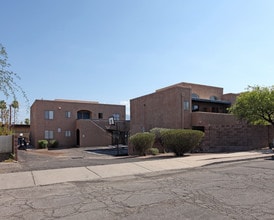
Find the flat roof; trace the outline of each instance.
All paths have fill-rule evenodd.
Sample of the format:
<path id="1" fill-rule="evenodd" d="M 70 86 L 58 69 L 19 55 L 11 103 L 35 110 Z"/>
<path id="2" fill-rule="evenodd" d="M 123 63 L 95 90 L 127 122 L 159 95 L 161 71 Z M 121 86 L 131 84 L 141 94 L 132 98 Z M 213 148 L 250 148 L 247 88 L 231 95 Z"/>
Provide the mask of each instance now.
<path id="1" fill-rule="evenodd" d="M 99 104 L 99 102 L 97 101 L 90 101 L 76 100 L 61 99 L 55 99 L 52 101 L 66 102 L 81 103 L 88 103 Z"/>

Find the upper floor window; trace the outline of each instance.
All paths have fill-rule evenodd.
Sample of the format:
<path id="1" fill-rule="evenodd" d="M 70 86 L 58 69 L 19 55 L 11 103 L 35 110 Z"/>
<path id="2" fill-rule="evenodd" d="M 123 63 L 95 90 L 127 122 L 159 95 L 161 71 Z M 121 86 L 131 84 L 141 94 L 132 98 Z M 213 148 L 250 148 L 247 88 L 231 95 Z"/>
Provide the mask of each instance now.
<path id="1" fill-rule="evenodd" d="M 48 110 L 44 112 L 45 119 L 52 120 L 54 117 L 54 111 L 48 111 Z"/>
<path id="2" fill-rule="evenodd" d="M 77 119 L 90 119 L 90 112 L 85 110 L 81 110 L 83 111 L 78 111 L 77 114 Z"/>
<path id="3" fill-rule="evenodd" d="M 98 113 L 98 117 L 99 119 L 103 119 L 103 113 Z"/>
<path id="4" fill-rule="evenodd" d="M 118 113 L 114 113 L 116 114 L 113 114 L 114 121 L 116 121 L 120 120 L 120 115 Z"/>
<path id="5" fill-rule="evenodd" d="M 195 93 L 192 93 L 192 98 L 198 99 L 199 97 L 200 96 Z"/>
<path id="6" fill-rule="evenodd" d="M 210 100 L 212 101 L 216 101 L 218 98 L 215 96 L 210 96 Z"/>
<path id="7" fill-rule="evenodd" d="M 70 111 L 66 111 L 65 113 L 65 117 L 68 118 L 72 117 L 71 116 L 71 112 Z"/>
<path id="8" fill-rule="evenodd" d="M 197 105 L 193 105 L 192 107 L 192 111 L 199 111 L 199 106 Z"/>

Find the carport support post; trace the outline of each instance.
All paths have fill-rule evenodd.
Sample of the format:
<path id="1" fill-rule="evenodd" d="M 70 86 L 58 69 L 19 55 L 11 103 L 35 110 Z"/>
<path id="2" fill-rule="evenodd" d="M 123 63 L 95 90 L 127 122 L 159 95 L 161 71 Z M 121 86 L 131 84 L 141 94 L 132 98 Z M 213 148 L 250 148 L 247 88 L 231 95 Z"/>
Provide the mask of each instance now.
<path id="1" fill-rule="evenodd" d="M 119 131 L 118 123 L 117 122 L 115 123 L 116 127 L 116 133 L 115 138 L 116 136 L 117 151 L 117 156 L 119 156 L 120 155 L 119 150 L 119 134 L 120 136 Z"/>
<path id="2" fill-rule="evenodd" d="M 113 134 L 115 138 L 116 142 L 116 143 L 117 147 L 116 145 L 117 151 L 117 157 L 119 154 L 119 136 L 120 138 L 119 127 L 117 121 L 115 120 L 113 116 L 112 116 L 110 117 L 109 118 L 109 125 L 112 126 L 110 125 L 115 125 L 115 130 L 113 130 Z"/>

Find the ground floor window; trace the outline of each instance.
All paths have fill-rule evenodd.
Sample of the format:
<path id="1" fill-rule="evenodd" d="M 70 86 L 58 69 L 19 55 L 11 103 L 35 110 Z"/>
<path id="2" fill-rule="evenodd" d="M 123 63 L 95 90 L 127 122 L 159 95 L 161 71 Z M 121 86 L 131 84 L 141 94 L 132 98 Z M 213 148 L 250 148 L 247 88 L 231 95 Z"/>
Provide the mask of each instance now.
<path id="1" fill-rule="evenodd" d="M 49 130 L 45 130 L 45 131 L 44 135 L 45 139 L 53 139 L 53 131 Z"/>
<path id="2" fill-rule="evenodd" d="M 71 131 L 65 131 L 65 137 L 71 137 Z"/>

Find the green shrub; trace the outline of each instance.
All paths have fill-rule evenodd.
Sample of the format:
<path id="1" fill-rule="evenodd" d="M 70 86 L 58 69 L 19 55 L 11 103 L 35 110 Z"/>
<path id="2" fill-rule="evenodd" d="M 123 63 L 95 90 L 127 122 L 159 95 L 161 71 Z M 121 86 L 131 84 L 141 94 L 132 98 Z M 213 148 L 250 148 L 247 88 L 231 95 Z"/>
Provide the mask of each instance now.
<path id="1" fill-rule="evenodd" d="M 147 155 L 146 154 L 147 150 L 153 146 L 155 138 L 155 135 L 152 133 L 145 132 L 143 133 L 137 133 L 130 137 L 130 142 L 133 146 L 135 151 L 141 156 Z"/>
<path id="2" fill-rule="evenodd" d="M 58 146 L 59 144 L 57 140 L 50 140 L 48 144 L 48 147 L 53 148 L 59 147 Z"/>
<path id="3" fill-rule="evenodd" d="M 165 151 L 164 146 L 163 146 L 161 137 L 164 132 L 168 130 L 169 130 L 171 129 L 163 128 L 154 128 L 150 130 L 150 134 L 151 133 L 155 134 L 155 141 L 153 147 L 158 149 L 160 151 L 158 152 L 164 153 Z"/>
<path id="4" fill-rule="evenodd" d="M 200 142 L 201 141 L 204 134 L 202 131 L 185 129 L 172 129 L 164 131 L 163 130 L 161 137 L 163 146 L 168 150 L 175 153 L 177 157 L 178 156 L 183 156 L 184 154 L 185 153 L 190 151 L 194 149 Z"/>
<path id="5" fill-rule="evenodd" d="M 48 141 L 46 140 L 38 140 L 39 149 L 40 148 L 47 148 L 48 146 Z"/>
<path id="6" fill-rule="evenodd" d="M 169 130 L 171 129 L 163 128 L 154 128 L 150 130 L 150 134 L 151 133 L 155 134 L 155 142 L 157 142 L 161 143 L 161 137 L 163 133 L 164 132 Z"/>
<path id="7" fill-rule="evenodd" d="M 12 135 L 14 133 L 13 130 L 8 127 L 9 126 L 3 125 L 5 126 L 0 126 L 0 135 Z"/>
<path id="8" fill-rule="evenodd" d="M 157 148 L 152 148 L 154 147 L 150 148 L 147 150 L 147 154 L 152 155 L 158 155 L 159 153 L 159 149 Z"/>

